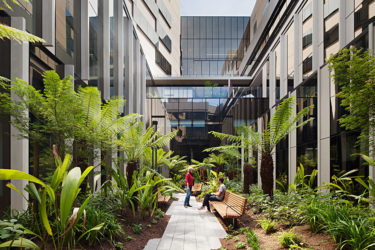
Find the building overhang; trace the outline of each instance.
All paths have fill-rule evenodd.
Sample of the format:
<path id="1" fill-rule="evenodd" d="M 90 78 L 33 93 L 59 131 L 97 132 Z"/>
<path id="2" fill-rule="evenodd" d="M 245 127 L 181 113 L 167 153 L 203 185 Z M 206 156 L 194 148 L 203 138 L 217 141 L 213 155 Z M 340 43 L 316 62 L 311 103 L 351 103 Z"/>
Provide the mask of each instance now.
<path id="1" fill-rule="evenodd" d="M 211 82 L 212 85 L 225 86 L 249 86 L 250 82 L 252 81 L 252 77 L 232 76 L 195 76 L 197 77 L 191 76 L 174 76 L 170 77 L 161 77 L 147 78 L 147 86 L 172 86 L 176 87 L 183 86 L 205 86 L 207 81 Z"/>

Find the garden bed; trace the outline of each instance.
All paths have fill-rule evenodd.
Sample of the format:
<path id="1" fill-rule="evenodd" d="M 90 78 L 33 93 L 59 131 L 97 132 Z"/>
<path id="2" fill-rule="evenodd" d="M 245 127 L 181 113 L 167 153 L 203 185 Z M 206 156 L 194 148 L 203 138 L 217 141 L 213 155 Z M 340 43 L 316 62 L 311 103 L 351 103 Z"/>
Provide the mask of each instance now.
<path id="1" fill-rule="evenodd" d="M 126 235 L 122 238 L 117 239 L 118 242 L 117 246 L 114 246 L 108 242 L 105 242 L 101 245 L 88 246 L 82 245 L 79 249 L 83 250 L 84 249 L 94 250 L 95 249 L 103 250 L 122 249 L 142 250 L 150 239 L 161 238 L 169 222 L 170 216 L 166 215 L 159 218 L 155 218 L 155 213 L 152 217 L 146 216 L 142 219 L 133 216 L 132 212 L 128 210 L 128 212 L 120 216 L 120 220 Z M 169 202 L 161 205 L 160 209 L 165 213 L 173 201 L 172 198 Z M 141 229 L 138 234 L 134 232 L 134 225 L 141 225 Z"/>
<path id="2" fill-rule="evenodd" d="M 288 226 L 280 223 L 275 226 L 276 231 L 267 235 L 264 230 L 259 226 L 257 222 L 263 216 L 260 214 L 254 214 L 252 210 L 248 209 L 242 217 L 238 219 L 238 228 L 234 229 L 240 234 L 237 235 L 233 235 L 233 231 L 228 229 L 220 217 L 218 217 L 221 223 L 229 235 L 230 234 L 234 236 L 230 239 L 225 238 L 220 240 L 223 248 L 228 250 L 237 249 L 236 246 L 239 242 L 244 242 L 248 246 L 247 240 L 245 234 L 240 233 L 240 227 L 248 227 L 253 230 L 259 241 L 260 249 L 285 249 L 279 242 L 279 234 L 282 232 L 286 232 L 292 229 Z M 333 250 L 337 248 L 337 244 L 334 242 L 330 236 L 325 234 L 319 233 L 317 234 L 312 232 L 309 225 L 301 225 L 293 227 L 294 232 L 302 238 L 303 243 L 303 248 L 311 249 L 328 250 Z"/>

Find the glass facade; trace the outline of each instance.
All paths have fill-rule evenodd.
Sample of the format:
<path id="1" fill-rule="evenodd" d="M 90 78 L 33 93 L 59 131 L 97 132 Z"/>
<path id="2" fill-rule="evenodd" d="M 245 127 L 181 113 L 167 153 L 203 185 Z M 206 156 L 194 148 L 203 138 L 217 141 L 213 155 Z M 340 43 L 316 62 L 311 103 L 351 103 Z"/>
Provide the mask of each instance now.
<path id="1" fill-rule="evenodd" d="M 257 117 L 261 115 L 266 109 L 267 98 L 256 98 L 250 94 L 250 88 L 232 87 L 147 87 L 147 98 L 151 100 L 151 112 L 153 121 L 163 114 L 157 109 L 159 101 L 161 101 L 167 113 L 172 131 L 177 129 L 181 130 L 171 144 L 171 149 L 176 153 L 180 155 L 186 155 L 190 159 L 202 160 L 207 155 L 201 152 L 206 148 L 213 146 L 218 146 L 220 143 L 207 132 L 211 131 L 218 131 L 234 133 L 235 127 L 241 125 L 250 125 L 254 123 Z"/>
<path id="2" fill-rule="evenodd" d="M 75 65 L 76 52 L 75 45 L 75 40 L 77 36 L 75 32 L 74 22 L 74 18 L 78 18 L 75 14 L 75 4 L 74 0 L 60 0 L 56 2 L 56 56 L 62 59 L 65 64 L 71 64 Z"/>
<path id="3" fill-rule="evenodd" d="M 89 85 L 92 86 L 98 86 L 98 0 L 89 0 L 88 9 L 89 7 Z"/>
<path id="4" fill-rule="evenodd" d="M 181 41 L 182 75 L 188 75 L 192 76 L 196 75 L 232 75 L 236 72 L 243 54 L 249 43 L 249 37 L 245 31 L 249 32 L 249 17 L 181 17 Z"/>
<path id="5" fill-rule="evenodd" d="M 302 29 L 303 34 L 302 41 L 302 68 L 304 79 L 306 79 L 312 72 L 312 39 L 313 19 L 312 8 L 313 0 L 308 0 L 302 12 L 302 16 L 303 20 Z"/>

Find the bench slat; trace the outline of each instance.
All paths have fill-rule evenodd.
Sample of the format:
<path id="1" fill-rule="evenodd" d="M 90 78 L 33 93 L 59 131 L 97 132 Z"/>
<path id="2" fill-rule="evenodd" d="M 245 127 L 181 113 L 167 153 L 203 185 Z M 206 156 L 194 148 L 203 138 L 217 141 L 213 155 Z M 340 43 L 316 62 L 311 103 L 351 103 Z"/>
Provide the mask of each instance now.
<path id="1" fill-rule="evenodd" d="M 210 202 L 210 206 L 214 209 L 224 218 L 237 218 L 243 215 L 243 214 L 245 210 L 247 199 L 236 194 L 226 191 L 224 199 L 222 202 L 216 201 L 212 201 Z"/>

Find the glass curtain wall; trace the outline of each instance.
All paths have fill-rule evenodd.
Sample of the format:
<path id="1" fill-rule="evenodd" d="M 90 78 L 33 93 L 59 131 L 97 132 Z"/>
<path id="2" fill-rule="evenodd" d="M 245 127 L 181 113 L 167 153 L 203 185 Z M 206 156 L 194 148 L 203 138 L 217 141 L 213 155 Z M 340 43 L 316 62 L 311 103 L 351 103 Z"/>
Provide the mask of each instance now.
<path id="1" fill-rule="evenodd" d="M 288 29 L 287 33 L 286 31 L 287 47 L 287 77 L 288 91 L 292 91 L 294 87 L 294 50 L 295 46 L 294 31 L 295 33 L 294 27 L 294 23 L 292 23 Z"/>
<path id="2" fill-rule="evenodd" d="M 114 0 L 109 0 L 109 5 L 110 31 L 110 96 L 114 96 L 114 46 L 115 42 L 114 37 Z"/>
<path id="3" fill-rule="evenodd" d="M 181 39 L 182 61 L 182 75 L 232 75 L 236 71 L 239 64 L 241 55 L 243 56 L 243 52 L 245 45 L 249 43 L 249 37 L 244 35 L 246 29 L 249 21 L 249 17 L 181 17 Z"/>
<path id="4" fill-rule="evenodd" d="M 304 108 L 313 105 L 314 106 L 309 113 L 304 119 L 305 120 L 312 118 L 314 119 L 308 123 L 304 126 L 297 129 L 297 165 L 302 164 L 304 167 L 307 174 L 311 173 L 313 169 L 317 169 L 317 124 L 318 120 L 317 113 L 317 78 L 315 73 L 304 83 L 297 87 L 296 91 L 297 97 L 297 112 L 301 111 Z"/>

